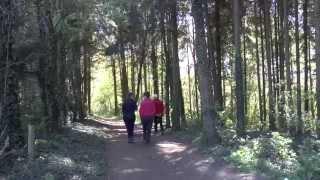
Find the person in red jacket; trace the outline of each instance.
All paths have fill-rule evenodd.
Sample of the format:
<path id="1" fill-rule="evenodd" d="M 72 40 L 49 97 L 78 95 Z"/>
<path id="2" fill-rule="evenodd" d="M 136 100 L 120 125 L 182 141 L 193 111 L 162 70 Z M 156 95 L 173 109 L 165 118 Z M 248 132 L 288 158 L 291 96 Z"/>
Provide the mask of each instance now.
<path id="1" fill-rule="evenodd" d="M 162 119 L 164 113 L 164 109 L 165 109 L 163 101 L 160 100 L 158 96 L 159 95 L 155 95 L 153 101 L 155 105 L 156 113 L 154 123 L 154 129 L 156 134 L 158 131 L 158 124 L 160 124 L 161 134 L 165 133 L 164 132 L 163 124 Z"/>
<path id="2" fill-rule="evenodd" d="M 145 92 L 144 95 L 142 102 L 141 101 L 139 112 L 143 127 L 143 138 L 146 143 L 150 143 L 151 135 L 151 131 L 153 122 L 155 117 L 156 111 L 154 103 L 150 98 L 150 94 L 149 92 Z"/>

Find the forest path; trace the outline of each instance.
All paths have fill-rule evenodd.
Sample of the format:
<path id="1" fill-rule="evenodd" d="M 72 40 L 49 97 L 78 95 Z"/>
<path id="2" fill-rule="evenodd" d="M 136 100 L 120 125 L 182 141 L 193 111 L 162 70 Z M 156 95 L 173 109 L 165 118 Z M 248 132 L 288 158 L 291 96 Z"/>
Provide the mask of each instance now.
<path id="1" fill-rule="evenodd" d="M 244 174 L 239 172 L 221 160 L 216 160 L 211 157 L 206 156 L 202 154 L 194 147 L 190 143 L 172 136 L 173 135 L 152 135 L 151 144 L 144 144 L 142 141 L 142 133 L 139 124 L 136 128 L 136 143 L 128 145 L 125 127 L 121 121 L 116 121 L 108 119 L 101 119 L 98 121 L 108 128 L 104 128 L 108 136 L 106 154 L 109 168 L 108 171 L 108 180 L 180 180 L 258 180 L 263 179 L 251 174 Z"/>

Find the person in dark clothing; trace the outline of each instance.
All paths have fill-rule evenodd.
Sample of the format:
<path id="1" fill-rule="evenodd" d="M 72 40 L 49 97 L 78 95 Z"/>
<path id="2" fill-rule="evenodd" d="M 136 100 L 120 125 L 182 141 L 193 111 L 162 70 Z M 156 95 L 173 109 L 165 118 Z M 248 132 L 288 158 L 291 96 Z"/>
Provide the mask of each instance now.
<path id="1" fill-rule="evenodd" d="M 152 125 L 154 120 L 155 114 L 155 106 L 153 102 L 150 98 L 150 94 L 149 92 L 145 92 L 144 95 L 142 103 L 141 101 L 139 112 L 141 119 L 143 127 L 143 136 L 145 143 L 150 143 L 151 133 Z"/>
<path id="2" fill-rule="evenodd" d="M 123 121 L 124 120 L 128 135 L 128 143 L 133 143 L 134 141 L 134 134 L 135 116 L 135 112 L 137 109 L 137 104 L 134 98 L 134 97 L 133 93 L 129 93 L 125 101 L 122 106 L 123 117 Z"/>

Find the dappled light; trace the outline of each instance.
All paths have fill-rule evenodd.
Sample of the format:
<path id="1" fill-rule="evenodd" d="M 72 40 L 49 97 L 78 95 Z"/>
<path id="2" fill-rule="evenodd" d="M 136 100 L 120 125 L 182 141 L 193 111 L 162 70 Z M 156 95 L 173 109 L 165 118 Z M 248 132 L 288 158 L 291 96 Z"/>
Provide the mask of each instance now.
<path id="1" fill-rule="evenodd" d="M 79 132 L 85 133 L 91 135 L 95 135 L 100 136 L 106 138 L 108 135 L 102 132 L 99 127 L 95 127 L 83 125 L 78 123 L 76 123 L 72 125 L 72 129 Z M 105 130 L 108 128 L 102 128 Z"/>
<path id="2" fill-rule="evenodd" d="M 213 162 L 214 164 L 214 160 L 211 156 L 210 158 L 203 160 L 199 161 L 194 164 L 196 168 L 199 172 L 205 172 L 210 170 L 210 166 Z M 227 175 L 223 176 L 224 177 Z"/>
<path id="3" fill-rule="evenodd" d="M 110 122 L 104 121 L 109 128 L 108 133 L 110 133 L 109 140 L 111 143 L 107 149 L 107 156 L 110 160 L 111 172 L 110 178 L 113 180 L 120 180 L 124 179 L 141 180 L 150 177 L 155 180 L 161 179 L 174 180 L 181 178 L 184 180 L 212 180 L 210 179 L 218 180 L 222 179 L 231 180 L 249 179 L 256 180 L 262 179 L 251 174 L 246 176 L 237 172 L 235 169 L 219 161 L 212 157 L 200 155 L 198 148 L 192 145 L 167 135 L 153 135 L 151 144 L 147 145 L 142 143 L 141 130 L 138 124 L 136 128 L 135 144 L 128 144 L 126 141 L 126 133 L 121 133 L 121 129 L 125 129 L 124 123 L 120 121 L 114 122 Z"/>
<path id="4" fill-rule="evenodd" d="M 54 154 L 48 157 L 50 167 L 51 166 L 63 167 L 74 168 L 75 166 L 75 162 L 71 159 L 68 157 L 63 157 L 60 155 L 56 155 Z"/>
<path id="5" fill-rule="evenodd" d="M 318 180 L 320 176 L 320 0 L 78 0 L 0 0 L 0 180 L 70 180 L 263 180 L 267 179 L 282 180 Z"/>
<path id="6" fill-rule="evenodd" d="M 124 169 L 120 171 L 120 173 L 127 174 L 136 173 L 140 172 L 144 172 L 149 171 L 149 170 L 138 168 L 134 168 L 132 169 Z"/>
<path id="7" fill-rule="evenodd" d="M 160 142 L 155 145 L 159 148 L 159 150 L 160 152 L 165 154 L 180 153 L 186 150 L 186 146 L 182 144 L 168 141 L 163 141 L 165 142 Z"/>

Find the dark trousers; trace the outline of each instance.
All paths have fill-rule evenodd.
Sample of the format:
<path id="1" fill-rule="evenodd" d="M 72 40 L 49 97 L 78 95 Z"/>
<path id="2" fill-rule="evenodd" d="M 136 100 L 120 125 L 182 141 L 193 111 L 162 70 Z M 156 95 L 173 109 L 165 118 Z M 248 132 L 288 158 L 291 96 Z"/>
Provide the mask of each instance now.
<path id="1" fill-rule="evenodd" d="M 156 133 L 158 130 L 158 124 L 160 124 L 161 133 L 162 132 L 164 132 L 163 121 L 161 115 L 160 117 L 156 116 L 154 122 L 154 129 Z"/>
<path id="2" fill-rule="evenodd" d="M 125 125 L 127 130 L 128 138 L 132 138 L 134 135 L 134 129 L 135 121 L 135 117 L 125 117 L 124 119 Z"/>
<path id="3" fill-rule="evenodd" d="M 154 120 L 154 117 L 143 117 L 142 119 L 143 133 L 143 137 L 145 141 L 145 142 L 149 143 L 150 142 L 151 134 L 152 125 Z"/>

